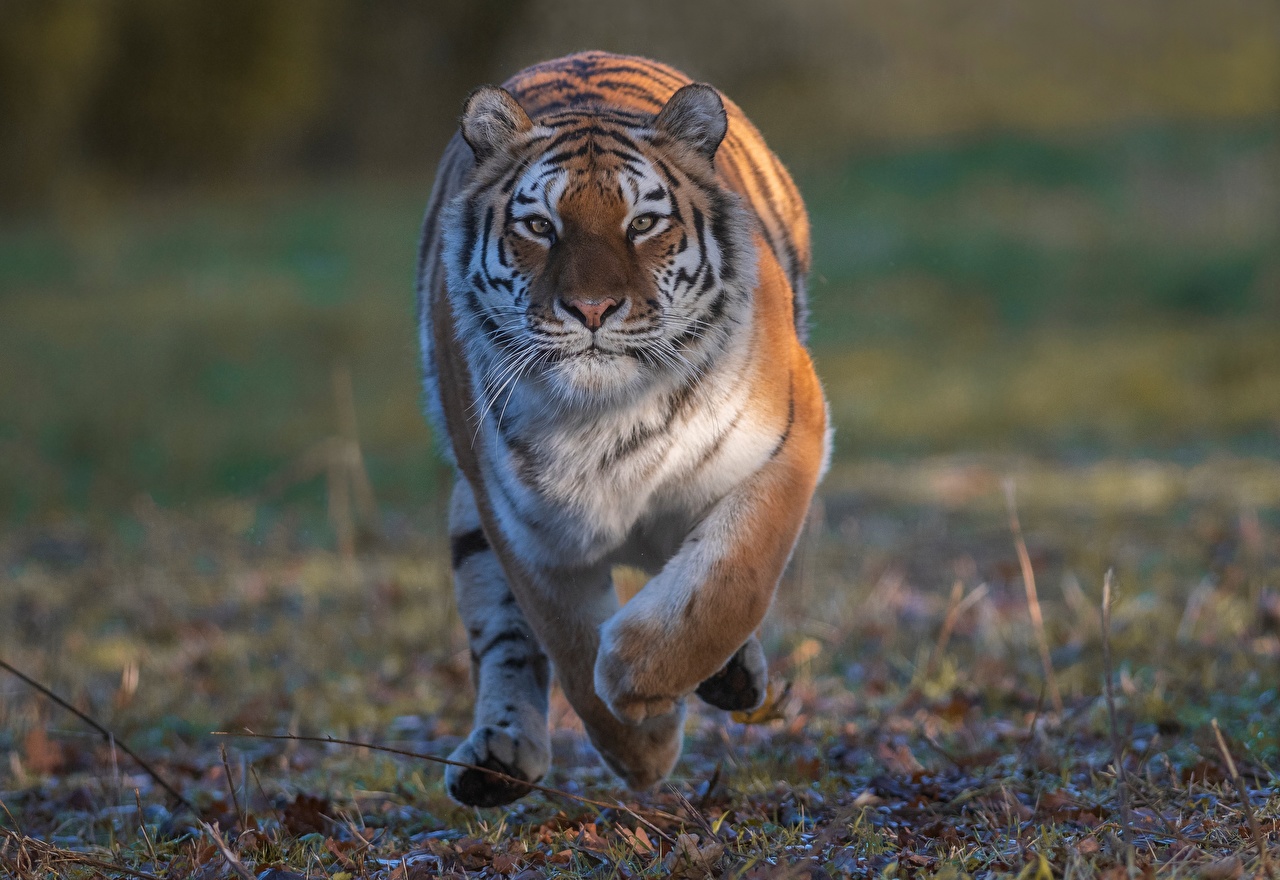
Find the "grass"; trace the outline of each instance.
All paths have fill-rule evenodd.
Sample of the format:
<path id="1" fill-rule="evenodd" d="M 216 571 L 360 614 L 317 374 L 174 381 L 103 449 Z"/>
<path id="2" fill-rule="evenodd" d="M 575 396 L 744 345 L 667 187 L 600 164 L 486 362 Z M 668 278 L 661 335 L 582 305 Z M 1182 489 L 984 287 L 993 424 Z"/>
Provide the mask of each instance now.
<path id="1" fill-rule="evenodd" d="M 1054 874 L 1124 866 L 1126 830 L 1138 868 L 1191 876 L 1233 865 L 1256 872 L 1258 855 L 1209 722 L 1218 719 L 1266 834 L 1280 828 L 1280 702 L 1274 684 L 1280 653 L 1280 492 L 1243 507 L 1238 498 L 1200 494 L 1197 481 L 1229 487 L 1230 473 L 1049 470 L 1020 472 L 1016 486 L 1065 712 L 1049 707 L 999 483 L 984 490 L 973 465 L 934 463 L 916 484 L 854 469 L 838 472 L 765 629 L 775 674 L 791 688 L 775 719 L 748 725 L 702 706 L 693 712 L 672 787 L 640 796 L 619 791 L 586 747 L 580 726 L 557 691 L 552 709 L 556 763 L 548 785 L 608 802 L 618 797 L 672 838 L 691 833 L 727 876 L 770 876 L 778 864 L 817 864 L 830 875 L 1037 872 L 1041 856 Z M 209 736 L 211 730 L 300 731 L 444 755 L 467 731 L 470 702 L 464 637 L 452 612 L 439 540 L 409 528 L 360 554 L 353 569 L 336 554 L 306 546 L 286 521 L 267 529 L 214 507 L 187 514 L 152 507 L 127 518 L 114 536 L 72 531 L 11 535 L 2 549 L 11 614 L 0 623 L 7 658 L 66 694 L 161 768 L 255 873 L 275 864 L 328 875 L 392 876 L 402 855 L 437 868 L 530 867 L 553 876 L 665 876 L 666 844 L 626 811 L 585 808 L 571 799 L 535 794 L 506 810 L 462 810 L 445 799 L 437 766 L 360 749 Z M 157 874 L 182 874 L 220 859 L 194 817 L 169 804 L 153 782 L 72 719 L 11 679 L 1 684 L 0 747 L 9 757 L 0 796 L 11 815 L 4 827 L 60 848 L 60 857 L 25 846 L 31 860 L 87 857 Z M 1101 573 L 1117 569 L 1112 638 L 1120 739 L 1134 818 L 1123 829 L 1102 682 Z M 1123 479 L 1169 483 L 1136 504 L 1100 502 L 1102 483 Z M 1060 486 L 1079 482 L 1081 500 L 1064 497 Z M 948 640 L 939 648 L 944 618 L 954 606 Z M 20 837 L 3 854 L 16 869 Z"/>
<path id="2" fill-rule="evenodd" d="M 205 822 L 245 871 L 270 876 L 863 877 L 1257 876 L 1264 867 L 1242 794 L 1263 839 L 1280 837 L 1280 409 L 1280 356 L 1272 340 L 1276 306 L 1274 132 L 1133 131 L 1050 145 L 1007 138 L 860 159 L 808 175 L 818 245 L 813 341 L 838 428 L 837 456 L 763 634 L 782 701 L 749 720 L 694 706 L 672 785 L 642 795 L 622 791 L 599 766 L 562 695 L 553 692 L 554 794 L 536 793 L 505 810 L 461 810 L 444 796 L 438 765 L 362 747 L 210 735 L 216 731 L 335 736 L 439 757 L 467 733 L 472 700 L 464 635 L 453 610 L 442 529 L 444 472 L 418 410 L 409 277 L 422 188 L 364 186 L 136 206 L 122 213 L 11 228 L 0 234 L 0 629 L 4 659 L 49 685 L 154 764 L 197 810 L 185 811 L 111 745 L 12 677 L 0 679 L 0 871 L 23 877 L 230 876 L 233 869 Z M 350 527 L 325 515 L 330 484 L 302 469 L 345 427 L 331 384 L 335 364 L 351 368 L 358 431 L 380 510 Z M 1002 486 L 1012 478 L 1062 710 L 1049 697 Z M 1114 569 L 1110 629 L 1101 627 L 1103 575 Z M 1115 721 L 1106 700 L 1103 647 L 1110 646 Z"/>

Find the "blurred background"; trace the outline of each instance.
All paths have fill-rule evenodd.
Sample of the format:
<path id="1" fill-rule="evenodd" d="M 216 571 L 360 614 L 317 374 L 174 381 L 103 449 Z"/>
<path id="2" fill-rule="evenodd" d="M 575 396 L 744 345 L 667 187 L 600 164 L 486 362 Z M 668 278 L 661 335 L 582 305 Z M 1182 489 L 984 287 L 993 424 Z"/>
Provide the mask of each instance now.
<path id="1" fill-rule="evenodd" d="M 617 9 L 581 0 L 387 0 L 229 0 L 175 4 L 158 0 L 46 0 L 0 6 L 0 522 L 13 524 L 111 515 L 145 496 L 165 506 L 256 493 L 353 418 L 377 498 L 407 511 L 424 505 L 444 478 L 419 411 L 411 284 L 417 227 L 436 163 L 467 91 L 536 61 L 587 46 L 652 55 L 719 86 L 743 106 L 800 180 L 815 226 L 813 341 L 832 400 L 841 463 L 959 454 L 1043 456 L 1277 454 L 1280 438 L 1280 12 L 1271 0 L 989 3 L 956 0 L 864 5 L 836 0 L 661 0 Z M 320 498 L 304 476 L 271 484 L 286 499 Z M 354 412 L 343 415 L 333 371 L 353 388 Z"/>
<path id="2" fill-rule="evenodd" d="M 775 610 L 783 623 L 766 641 L 781 670 L 835 669 L 862 698 L 917 681 L 921 645 L 931 644 L 955 583 L 970 591 L 975 617 L 957 622 L 953 649 L 974 660 L 937 687 L 965 681 L 1032 709 L 1043 692 L 1001 483 L 1013 477 L 1064 694 L 1096 694 L 1096 601 L 1104 569 L 1117 566 L 1119 649 L 1135 659 L 1135 691 L 1171 700 L 1160 681 L 1201 683 L 1182 697 L 1194 713 L 1215 695 L 1271 686 L 1280 646 L 1280 9 L 1273 0 L 925 0 L 862 4 L 842 0 L 654 0 L 629 6 L 577 0 L 44 0 L 0 2 L 0 608 L 0 644 L 11 659 L 150 744 L 232 723 L 342 731 L 426 712 L 465 732 L 469 701 L 465 637 L 452 614 L 443 515 L 449 476 L 421 414 L 412 286 L 418 228 L 437 162 L 467 92 L 536 61 L 586 47 L 649 54 L 717 85 L 743 106 L 797 177 L 815 225 L 812 344 L 837 425 L 835 461 Z M 0 746 L 38 769 L 44 709 L 11 680 L 0 693 Z M 1274 715 L 1258 723 L 1279 750 Z"/>

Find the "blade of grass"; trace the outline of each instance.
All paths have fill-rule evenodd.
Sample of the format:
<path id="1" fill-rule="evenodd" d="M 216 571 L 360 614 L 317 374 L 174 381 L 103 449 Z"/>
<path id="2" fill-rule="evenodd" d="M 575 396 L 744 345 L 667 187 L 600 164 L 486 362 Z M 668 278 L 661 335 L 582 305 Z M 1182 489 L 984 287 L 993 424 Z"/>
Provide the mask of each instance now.
<path id="1" fill-rule="evenodd" d="M 1271 863 L 1265 840 L 1262 836 L 1247 788 L 1241 778 L 1218 724 L 1217 719 L 1213 718 L 1211 723 L 1217 743 L 1227 765 L 1234 785 L 1240 797 L 1254 843 L 1258 850 L 1263 872 L 1270 880 L 1275 880 L 1274 868 Z"/>
<path id="2" fill-rule="evenodd" d="M 1121 806 L 1122 832 L 1121 840 L 1125 848 L 1131 876 L 1134 863 L 1134 855 L 1131 839 L 1131 826 L 1127 779 L 1123 759 L 1114 695 L 1112 658 L 1110 641 L 1112 585 L 1113 573 L 1109 568 L 1104 576 L 1103 593 L 1101 605 L 1101 631 L 1104 671 L 1104 688 L 1108 710 L 1110 737 L 1113 761 L 1116 769 L 1117 788 Z"/>
<path id="3" fill-rule="evenodd" d="M 1052 662 L 1032 565 L 1023 536 L 1017 511 L 1014 479 L 1005 479 L 1004 486 L 1011 527 L 1023 578 L 1028 606 L 1038 644 L 1043 671 L 1055 712 L 1061 717 L 1063 710 L 1063 704 Z"/>

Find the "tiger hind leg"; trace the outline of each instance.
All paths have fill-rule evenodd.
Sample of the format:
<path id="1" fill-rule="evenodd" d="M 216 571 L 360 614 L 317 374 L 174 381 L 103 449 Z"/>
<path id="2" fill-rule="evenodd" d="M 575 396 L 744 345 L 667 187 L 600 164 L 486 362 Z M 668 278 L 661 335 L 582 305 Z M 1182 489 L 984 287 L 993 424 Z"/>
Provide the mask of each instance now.
<path id="1" fill-rule="evenodd" d="M 449 795 L 462 804 L 481 807 L 501 806 L 522 797 L 548 770 L 550 758 L 547 712 L 550 669 L 548 659 L 512 595 L 500 564 L 481 528 L 470 487 L 461 479 L 455 488 L 450 514 L 451 551 L 458 606 L 470 640 L 472 676 L 477 692 L 473 731 L 449 757 L 452 761 L 495 770 L 520 782 L 475 769 L 447 766 L 444 778 Z"/>
<path id="2" fill-rule="evenodd" d="M 695 693 L 705 702 L 717 708 L 732 711 L 750 711 L 759 707 L 764 701 L 767 690 L 767 663 L 763 649 L 757 637 L 752 635 L 726 663 L 721 670 L 701 683 Z"/>

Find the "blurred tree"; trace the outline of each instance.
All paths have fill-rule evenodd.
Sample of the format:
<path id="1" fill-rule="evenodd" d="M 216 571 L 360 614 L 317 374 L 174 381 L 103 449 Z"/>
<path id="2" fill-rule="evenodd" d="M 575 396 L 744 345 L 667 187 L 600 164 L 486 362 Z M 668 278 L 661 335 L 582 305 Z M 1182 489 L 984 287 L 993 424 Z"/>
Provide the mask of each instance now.
<path id="1" fill-rule="evenodd" d="M 1280 112 L 1280 6 L 1270 0 L 1083 0 L 1072 3 L 929 0 L 857 4 L 846 0 L 664 0 L 622 6 L 582 0 L 384 0 L 5 0 L 0 15 L 0 209 L 9 214 L 92 182 L 141 188 L 177 182 L 253 181 L 289 172 L 427 173 L 450 130 L 464 95 L 480 82 L 500 81 L 523 65 L 570 51 L 591 47 L 655 55 L 717 84 L 738 99 L 783 153 L 840 159 L 859 144 L 1001 129 L 1045 131 L 1093 127 L 1136 119 L 1254 119 Z"/>
<path id="2" fill-rule="evenodd" d="M 8 209 L 41 195 L 59 173 L 78 163 L 78 137 L 82 116 L 88 111 L 102 67 L 111 7 L 89 0 L 48 0 L 42 2 L 0 4 L 0 200 Z"/>

